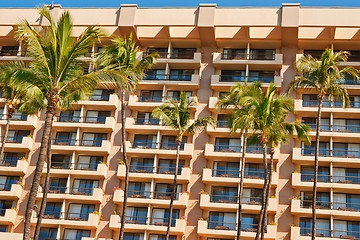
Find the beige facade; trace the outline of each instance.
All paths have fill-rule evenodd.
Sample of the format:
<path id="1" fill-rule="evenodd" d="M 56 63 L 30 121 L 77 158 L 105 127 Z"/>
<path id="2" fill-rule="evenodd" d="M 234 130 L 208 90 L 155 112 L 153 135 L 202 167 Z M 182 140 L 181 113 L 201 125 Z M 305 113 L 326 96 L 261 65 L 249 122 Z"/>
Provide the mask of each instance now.
<path id="1" fill-rule="evenodd" d="M 207 240 L 234 239 L 236 233 L 237 191 L 239 181 L 240 133 L 230 134 L 225 121 L 228 111 L 215 112 L 215 105 L 219 97 L 238 81 L 262 80 L 265 89 L 272 80 L 283 93 L 288 83 L 296 76 L 294 62 L 306 52 L 316 56 L 326 48 L 351 51 L 349 62 L 342 65 L 360 67 L 360 8 L 318 8 L 302 7 L 298 4 L 284 4 L 280 7 L 268 8 L 225 8 L 210 4 L 201 4 L 196 8 L 141 8 L 136 5 L 123 5 L 119 8 L 64 8 L 56 4 L 50 12 L 57 18 L 65 10 L 70 11 L 74 21 L 73 37 L 78 37 L 87 26 L 94 24 L 101 26 L 109 36 L 129 36 L 132 32 L 141 47 L 138 58 L 156 50 L 160 55 L 152 72 L 140 84 L 136 94 L 128 96 L 125 127 L 127 134 L 126 149 L 131 160 L 130 179 L 130 191 L 125 229 L 127 240 L 158 240 L 166 233 L 166 222 L 175 156 L 173 130 L 150 117 L 151 110 L 168 98 L 177 98 L 180 91 L 186 91 L 188 97 L 197 103 L 192 112 L 192 118 L 211 115 L 219 121 L 216 128 L 208 127 L 203 132 L 187 137 L 180 152 L 181 168 L 178 179 L 177 198 L 174 203 L 175 213 L 171 229 L 172 239 Z M 97 239 L 117 239 L 120 227 L 119 216 L 124 198 L 123 186 L 125 167 L 121 163 L 119 101 L 118 95 L 112 91 L 97 89 L 89 100 L 77 103 L 71 111 L 58 113 L 53 126 L 51 185 L 45 217 L 42 222 L 42 239 L 92 240 Z M 336 101 L 324 104 L 321 138 L 318 226 L 318 239 L 360 239 L 359 191 L 360 177 L 360 87 L 349 80 L 345 83 L 351 98 L 351 107 L 343 110 Z M 313 161 L 313 150 L 292 137 L 289 143 L 276 149 L 267 227 L 266 239 L 308 239 L 310 215 L 309 193 L 312 189 L 311 168 Z M 22 239 L 24 213 L 39 149 L 44 120 L 43 113 L 31 116 L 17 114 L 11 122 L 9 137 L 5 146 L 5 156 L 0 165 L 0 230 L 0 239 Z M 260 207 L 259 192 L 264 183 L 259 147 L 249 146 L 246 155 L 245 178 L 244 182 L 242 239 L 253 239 Z M 48 25 L 35 9 L 0 9 L 0 62 L 15 60 L 31 61 L 26 55 L 26 47 L 15 40 L 16 25 L 22 18 L 39 27 Z M 299 119 L 314 127 L 316 113 L 316 98 L 309 92 L 300 91 L 294 94 L 296 114 L 289 119 Z M 94 56 L 110 39 L 106 39 L 94 45 L 90 52 L 81 58 L 92 72 Z M 0 100 L 2 115 L 6 113 L 5 100 Z M 31 222 L 34 228 L 37 219 L 35 209 Z M 4 116 L 0 122 L 2 134 L 6 121 Z M 43 194 L 41 188 L 36 201 L 39 205 Z M 24 188 L 15 183 L 23 178 Z M 310 132 L 313 139 L 316 133 Z"/>

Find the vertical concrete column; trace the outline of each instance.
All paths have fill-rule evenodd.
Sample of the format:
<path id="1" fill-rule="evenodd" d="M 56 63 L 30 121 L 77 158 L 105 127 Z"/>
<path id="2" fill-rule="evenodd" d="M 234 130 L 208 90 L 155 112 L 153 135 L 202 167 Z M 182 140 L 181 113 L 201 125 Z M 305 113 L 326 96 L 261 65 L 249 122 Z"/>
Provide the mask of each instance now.
<path id="1" fill-rule="evenodd" d="M 157 153 L 154 157 L 153 174 L 154 173 L 155 174 L 156 173 L 159 160 Z"/>
<path id="2" fill-rule="evenodd" d="M 74 150 L 71 157 L 70 168 L 71 169 L 76 169 L 75 165 L 76 159 L 76 154 Z"/>

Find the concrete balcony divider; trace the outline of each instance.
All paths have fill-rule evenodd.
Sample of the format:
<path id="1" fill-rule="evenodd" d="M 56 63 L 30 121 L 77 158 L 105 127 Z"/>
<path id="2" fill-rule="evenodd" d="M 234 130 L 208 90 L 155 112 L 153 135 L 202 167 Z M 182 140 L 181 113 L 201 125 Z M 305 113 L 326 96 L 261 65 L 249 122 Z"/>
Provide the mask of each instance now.
<path id="1" fill-rule="evenodd" d="M 198 223 L 197 233 L 201 236 L 212 237 L 214 238 L 229 237 L 231 238 L 236 236 L 236 230 L 225 230 L 209 229 L 208 226 L 208 222 L 204 220 L 199 220 Z M 267 231 L 265 234 L 265 239 L 276 239 L 277 230 L 277 226 L 275 225 L 267 225 Z M 245 239 L 254 239 L 256 234 L 256 232 L 248 232 L 242 231 L 241 233 L 241 237 Z"/>
<path id="2" fill-rule="evenodd" d="M 148 198 L 136 198 L 128 197 L 127 199 L 128 203 L 136 205 L 148 204 L 152 204 L 157 206 L 161 206 L 168 207 L 170 204 L 170 199 L 157 199 L 152 197 Z M 188 207 L 189 195 L 188 193 L 179 193 L 178 197 L 179 198 L 174 200 L 174 206 L 181 207 Z M 124 191 L 121 189 L 116 189 L 113 196 L 113 202 L 117 204 L 122 204 L 124 201 Z M 155 193 L 151 193 L 152 196 Z"/>
<path id="3" fill-rule="evenodd" d="M 4 191 L 6 190 L 0 191 L 0 198 L 3 199 L 20 199 L 23 189 L 21 185 L 17 184 L 12 184 L 10 190 L 11 191 Z"/>
<path id="4" fill-rule="evenodd" d="M 4 216 L 0 216 L 0 224 L 14 224 L 17 216 L 17 211 L 14 209 L 7 209 L 5 210 L 5 214 Z"/>
<path id="5" fill-rule="evenodd" d="M 100 221 L 100 217 L 98 214 L 90 213 L 87 221 L 74 220 L 62 219 L 63 218 L 58 219 L 44 218 L 42 220 L 42 224 L 54 227 L 61 226 L 73 228 L 84 229 L 97 229 Z M 31 223 L 32 225 L 36 225 L 37 221 L 37 215 L 35 211 L 33 211 L 33 214 L 31 218 Z"/>
<path id="6" fill-rule="evenodd" d="M 162 180 L 171 183 L 173 182 L 174 176 L 173 174 L 162 174 L 155 172 L 150 173 L 136 172 L 129 172 L 129 179 L 132 180 L 141 181 L 147 179 L 153 179 Z M 177 179 L 178 183 L 186 183 L 190 181 L 191 172 L 191 168 L 185 167 L 181 169 L 181 174 L 178 174 Z M 125 179 L 125 175 L 126 171 L 125 165 L 120 165 L 118 166 L 117 177 L 121 179 Z"/>
<path id="7" fill-rule="evenodd" d="M 27 160 L 23 159 L 19 159 L 16 164 L 16 166 L 5 166 L 7 165 L 0 166 L 0 173 L 2 174 L 6 174 L 10 173 L 24 175 L 27 171 L 29 164 Z"/>
<path id="8" fill-rule="evenodd" d="M 238 203 L 211 202 L 211 196 L 208 194 L 201 194 L 200 197 L 200 207 L 204 209 L 213 210 L 223 209 L 224 210 L 234 210 L 238 209 Z M 247 212 L 249 212 L 259 214 L 261 209 L 261 205 L 248 204 L 244 201 L 241 208 Z M 278 199 L 276 198 L 269 198 L 268 212 L 272 213 L 276 213 L 278 204 Z"/>
<path id="9" fill-rule="evenodd" d="M 127 223 L 126 225 L 125 223 L 125 230 L 132 231 L 146 231 L 150 230 L 152 233 L 157 234 L 162 234 L 166 233 L 167 228 L 166 226 L 162 226 L 147 224 L 131 224 Z M 185 219 L 176 219 L 176 221 L 175 226 L 170 228 L 170 234 L 175 235 L 181 235 L 185 233 L 185 229 L 187 224 Z M 120 216 L 118 215 L 111 215 L 110 220 L 109 227 L 111 230 L 118 231 L 120 230 Z M 149 217 L 148 221 L 151 219 Z"/>

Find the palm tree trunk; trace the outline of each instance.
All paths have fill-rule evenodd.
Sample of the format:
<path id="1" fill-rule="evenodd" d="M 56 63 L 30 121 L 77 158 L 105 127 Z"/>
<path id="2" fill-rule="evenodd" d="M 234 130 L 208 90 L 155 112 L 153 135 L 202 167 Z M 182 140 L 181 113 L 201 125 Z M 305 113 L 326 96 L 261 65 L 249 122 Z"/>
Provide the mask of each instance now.
<path id="1" fill-rule="evenodd" d="M 259 221 L 256 235 L 255 240 L 259 240 L 260 235 L 261 233 L 263 220 L 264 216 L 265 202 L 266 188 L 268 181 L 268 170 L 266 153 L 267 149 L 267 142 L 266 144 L 263 140 L 262 142 L 263 154 L 264 172 L 264 184 L 262 198 L 262 204 L 260 213 L 259 217 Z"/>
<path id="2" fill-rule="evenodd" d="M 173 191 L 171 195 L 169 210 L 169 219 L 167 225 L 166 240 L 169 240 L 171 223 L 172 219 L 173 207 L 173 203 L 175 198 L 176 192 L 177 186 L 176 188 L 177 182 L 178 169 L 179 161 L 179 153 L 182 140 L 182 138 L 178 139 L 177 140 L 176 159 L 176 163 L 174 177 L 173 187 Z"/>
<path id="3" fill-rule="evenodd" d="M 316 137 L 314 166 L 314 179 L 313 190 L 312 209 L 312 227 L 311 240 L 315 240 L 316 234 L 316 195 L 317 189 L 318 169 L 318 161 L 320 137 L 320 131 L 321 113 L 322 107 L 323 97 L 319 96 L 318 107 L 317 123 L 316 128 Z"/>
<path id="4" fill-rule="evenodd" d="M 240 179 L 238 195 L 238 217 L 237 222 L 238 224 L 237 229 L 237 233 L 236 240 L 240 240 L 241 234 L 241 227 L 242 215 L 241 217 L 242 209 L 242 201 L 243 183 L 244 176 L 245 160 L 245 155 L 246 151 L 247 139 L 248 132 L 246 130 L 244 135 L 243 142 L 243 148 L 242 155 L 240 161 L 241 170 L 240 171 Z"/>
<path id="5" fill-rule="evenodd" d="M 273 168 L 274 150 L 273 146 L 272 148 L 271 146 L 270 153 L 269 174 L 269 178 L 267 182 L 266 191 L 265 201 L 263 215 L 262 223 L 261 236 L 261 240 L 264 240 L 266 224 L 267 214 L 268 202 L 269 202 L 271 186 L 272 176 Z"/>
<path id="6" fill-rule="evenodd" d="M 120 95 L 121 99 L 121 127 L 122 131 L 121 131 L 122 151 L 122 155 L 126 170 L 125 176 L 124 191 L 124 198 L 122 212 L 120 223 L 120 227 L 119 240 L 123 240 L 124 234 L 125 220 L 126 216 L 127 198 L 128 193 L 129 171 L 129 164 L 127 158 L 126 148 L 125 143 L 126 138 L 125 123 L 125 95 L 126 91 L 122 90 Z"/>
<path id="7" fill-rule="evenodd" d="M 8 134 L 9 129 L 10 121 L 14 112 L 14 110 L 12 110 L 8 109 L 8 114 L 6 115 L 7 119 L 6 120 L 6 124 L 5 128 L 4 135 L 2 138 L 1 142 L 0 159 L 1 161 L 5 160 L 3 159 L 4 157 L 4 153 L 5 145 Z"/>
<path id="8" fill-rule="evenodd" d="M 51 158 L 51 130 L 50 134 L 50 137 L 48 142 L 47 157 L 47 170 L 46 174 L 42 200 L 38 216 L 36 227 L 35 226 L 34 240 L 38 240 L 39 238 L 41 223 L 45 211 L 47 199 L 47 195 L 49 190 L 50 182 L 50 178 Z M 52 125 L 53 121 L 52 119 L 51 125 L 51 129 L 52 129 Z"/>
<path id="9" fill-rule="evenodd" d="M 57 101 L 53 99 L 57 96 L 50 96 L 48 101 L 49 103 L 46 113 L 45 122 L 40 148 L 38 160 L 36 164 L 36 167 L 34 172 L 34 176 L 30 191 L 26 209 L 24 220 L 24 231 L 23 240 L 30 240 L 30 230 L 31 226 L 30 223 L 32 212 L 34 207 L 39 186 L 40 182 L 40 179 L 43 168 L 44 163 L 46 159 L 48 142 L 50 138 L 51 130 L 51 123 L 56 110 Z"/>

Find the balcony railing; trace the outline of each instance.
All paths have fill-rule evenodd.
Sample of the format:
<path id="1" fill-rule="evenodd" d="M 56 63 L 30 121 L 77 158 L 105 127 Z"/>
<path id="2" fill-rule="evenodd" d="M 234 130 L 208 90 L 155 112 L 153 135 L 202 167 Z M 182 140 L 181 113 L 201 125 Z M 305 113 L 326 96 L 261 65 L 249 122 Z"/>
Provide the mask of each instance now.
<path id="1" fill-rule="evenodd" d="M 110 95 L 109 94 L 103 95 L 104 94 L 100 95 L 98 94 L 94 94 L 90 96 L 89 100 L 92 101 L 109 101 L 110 97 Z"/>
<path id="2" fill-rule="evenodd" d="M 236 178 L 240 177 L 240 171 L 238 170 L 217 169 L 216 169 L 213 169 L 212 171 L 212 175 L 215 177 L 221 177 L 232 178 Z M 251 171 L 245 170 L 244 173 L 244 177 L 250 179 L 264 179 L 264 172 L 263 170 L 259 171 Z"/>
<path id="3" fill-rule="evenodd" d="M 159 143 L 150 141 L 134 141 L 132 144 L 132 148 L 151 149 L 155 149 L 172 150 L 176 150 L 177 146 L 177 143 L 175 142 L 163 142 Z M 180 150 L 184 150 L 184 144 L 183 142 L 180 146 Z"/>
<path id="4" fill-rule="evenodd" d="M 11 191 L 11 188 L 13 184 L 17 184 L 15 181 L 14 183 L 8 184 L 0 184 L 0 191 Z"/>
<path id="5" fill-rule="evenodd" d="M 171 174 L 171 175 L 175 173 L 175 166 L 173 167 L 168 167 L 170 166 L 164 167 L 145 166 L 138 166 L 140 165 L 134 166 L 130 165 L 130 172 L 139 173 L 150 173 L 167 174 Z M 181 174 L 182 168 L 180 165 L 178 168 L 178 174 Z"/>
<path id="6" fill-rule="evenodd" d="M 224 60 L 275 60 L 275 53 L 262 54 L 258 53 L 249 53 L 251 54 L 245 53 L 222 53 L 221 58 Z"/>
<path id="7" fill-rule="evenodd" d="M 50 186 L 49 191 L 49 193 L 56 194 L 63 194 L 80 195 L 89 196 L 93 195 L 94 189 L 97 187 L 89 188 L 76 188 L 72 187 L 68 188 L 69 187 L 54 186 Z M 40 192 L 43 193 L 44 189 L 42 188 L 40 188 Z"/>
<path id="8" fill-rule="evenodd" d="M 332 175 L 327 175 L 319 174 L 318 177 L 318 182 L 329 182 L 334 183 L 353 184 L 360 184 L 360 176 L 345 176 L 341 175 L 337 176 L 336 175 L 330 176 Z M 311 182 L 314 181 L 314 174 L 303 174 L 302 172 L 301 177 L 301 181 L 307 182 Z"/>
<path id="9" fill-rule="evenodd" d="M 153 192 L 149 191 L 133 190 L 128 190 L 128 197 L 135 198 L 141 198 L 156 199 L 165 200 L 169 200 L 171 199 L 172 191 L 170 192 Z M 175 198 L 176 200 L 179 199 L 179 193 L 176 193 Z"/>
<path id="10" fill-rule="evenodd" d="M 0 162 L 0 166 L 11 167 L 16 167 L 18 162 L 19 161 L 23 158 L 15 157 L 7 157 L 1 161 Z"/>
<path id="11" fill-rule="evenodd" d="M 333 210 L 352 211 L 360 211 L 360 204 L 358 203 L 347 203 L 346 201 L 349 199 L 346 199 L 345 202 L 337 202 L 319 201 L 317 199 L 316 204 L 316 206 L 314 206 L 318 209 L 328 209 Z M 312 200 L 300 200 L 301 206 L 301 207 L 306 208 L 311 208 L 312 206 Z"/>
<path id="12" fill-rule="evenodd" d="M 155 118 L 136 118 L 135 120 L 135 124 L 138 125 L 160 125 L 160 120 Z"/>
<path id="13" fill-rule="evenodd" d="M 236 230 L 237 226 L 237 223 L 231 222 L 224 222 L 212 221 L 208 221 L 208 227 L 209 229 L 222 230 Z M 256 232 L 257 230 L 258 224 L 252 224 L 242 223 L 241 226 L 241 230 L 247 232 Z"/>
<path id="14" fill-rule="evenodd" d="M 352 158 L 360 158 L 360 150 L 356 150 L 340 149 L 333 149 L 333 150 L 321 148 L 319 150 L 319 156 L 326 157 L 333 157 Z M 309 147 L 304 147 L 306 148 L 302 148 L 302 155 L 307 156 L 313 156 L 315 153 L 315 148 Z"/>
<path id="15" fill-rule="evenodd" d="M 360 232 L 352 231 L 331 230 L 329 230 L 331 229 L 316 229 L 316 237 L 324 237 L 333 238 L 350 239 L 359 240 L 360 238 Z M 311 228 L 300 228 L 300 235 L 305 236 L 311 236 L 312 230 Z"/>
<path id="16" fill-rule="evenodd" d="M 91 213 L 77 213 L 67 212 L 49 211 L 45 211 L 44 214 L 44 218 L 47 219 L 59 219 L 63 220 L 82 221 L 87 221 L 89 218 L 89 214 Z"/>
<path id="17" fill-rule="evenodd" d="M 229 145 L 221 144 L 217 144 L 213 147 L 215 147 L 214 150 L 214 151 L 219 152 L 241 152 L 242 148 L 240 145 Z"/>
<path id="18" fill-rule="evenodd" d="M 106 120 L 107 117 L 103 116 L 97 117 L 83 117 L 68 115 L 61 115 L 60 117 L 56 118 L 57 123 L 58 122 L 62 122 L 83 123 L 92 123 L 105 124 Z"/>
<path id="19" fill-rule="evenodd" d="M 68 169 L 81 170 L 92 171 L 96 171 L 99 164 L 100 163 L 77 163 L 61 162 L 56 162 L 52 161 L 51 164 L 51 168 L 54 169 Z"/>
<path id="20" fill-rule="evenodd" d="M 0 209 L 0 216 L 5 216 L 6 210 L 9 210 L 7 209 Z"/>
<path id="21" fill-rule="evenodd" d="M 61 138 L 57 138 L 53 140 L 53 144 L 57 145 L 74 146 L 78 146 L 95 147 L 101 147 L 102 145 L 102 141 L 106 140 L 107 139 L 91 140 L 81 140 L 71 139 Z"/>
<path id="22" fill-rule="evenodd" d="M 212 194 L 210 197 L 210 201 L 212 202 L 221 203 L 238 203 L 238 199 L 239 199 L 236 191 L 235 196 L 223 195 L 216 195 Z M 242 204 L 255 205 L 260 205 L 262 201 L 262 198 L 260 197 L 242 197 L 241 200 L 242 200 Z"/>
<path id="23" fill-rule="evenodd" d="M 229 128 L 230 126 L 229 121 L 227 120 L 218 120 L 217 123 L 217 127 L 222 128 Z"/>
<path id="24" fill-rule="evenodd" d="M 259 82 L 269 83 L 274 81 L 274 77 L 262 77 L 248 76 L 244 76 L 226 75 L 220 75 L 220 82 L 246 82 L 244 81 L 250 82 L 261 81 Z"/>
<path id="25" fill-rule="evenodd" d="M 11 136 L 6 138 L 6 143 L 22 143 L 23 138 L 28 136 Z"/>
<path id="26" fill-rule="evenodd" d="M 194 53 L 196 52 L 171 52 L 173 53 L 167 52 L 157 52 L 157 55 L 158 53 L 158 58 L 163 59 L 193 59 L 194 57 Z M 152 53 L 156 52 L 155 50 L 154 52 L 152 52 L 144 53 L 144 56 L 146 56 Z"/>
<path id="27" fill-rule="evenodd" d="M 330 102 L 328 101 L 324 101 L 322 105 L 323 107 L 330 108 L 328 107 L 337 108 L 342 108 L 343 106 L 343 102 L 341 101 L 334 101 Z M 318 101 L 316 100 L 303 100 L 302 103 L 303 107 L 317 107 L 318 105 Z M 349 107 L 354 108 L 360 108 L 360 102 L 350 102 L 350 103 Z"/>
<path id="28" fill-rule="evenodd" d="M 131 216 L 126 216 L 125 219 L 125 223 L 130 224 L 135 224 L 148 225 L 163 226 L 167 226 L 169 219 L 167 218 L 161 218 L 149 217 Z M 171 224 L 169 224 L 173 227 L 174 227 L 176 223 L 176 219 L 172 218 Z"/>
<path id="29" fill-rule="evenodd" d="M 146 80 L 150 80 L 167 81 L 191 81 L 192 75 L 184 74 L 185 75 L 167 74 L 149 74 L 143 79 Z"/>
<path id="30" fill-rule="evenodd" d="M 152 96 L 141 96 L 138 98 L 139 102 L 162 102 L 163 98 L 162 96 L 158 97 Z"/>
<path id="31" fill-rule="evenodd" d="M 320 124 L 320 130 L 324 132 L 330 132 L 328 131 L 337 132 L 360 132 L 360 125 L 346 125 L 348 124 L 342 125 L 336 124 L 332 125 L 328 124 Z M 310 126 L 312 130 L 315 130 L 316 128 L 316 123 L 304 123 L 309 126 Z"/>

